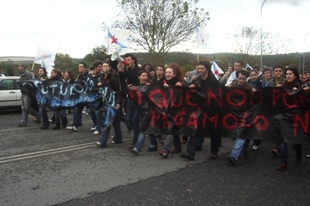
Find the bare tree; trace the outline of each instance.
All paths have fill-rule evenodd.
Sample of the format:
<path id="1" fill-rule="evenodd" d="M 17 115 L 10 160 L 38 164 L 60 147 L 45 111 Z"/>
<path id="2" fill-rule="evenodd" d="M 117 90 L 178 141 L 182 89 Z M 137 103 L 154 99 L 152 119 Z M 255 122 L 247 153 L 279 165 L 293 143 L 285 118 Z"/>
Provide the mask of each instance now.
<path id="1" fill-rule="evenodd" d="M 259 64 L 259 59 L 261 48 L 261 42 L 260 29 L 252 27 L 241 27 L 234 36 L 235 42 L 234 49 L 236 53 L 242 54 L 244 61 L 250 64 Z M 279 33 L 275 35 L 270 32 L 263 32 L 262 36 L 263 44 L 263 55 L 271 55 L 276 54 L 281 51 L 282 52 L 286 52 L 287 48 L 291 41 L 290 39 L 288 40 L 283 39 Z"/>
<path id="2" fill-rule="evenodd" d="M 199 0 L 120 0 L 119 3 L 122 9 L 120 20 L 115 22 L 114 25 L 120 28 L 128 29 L 133 33 L 132 37 L 132 41 L 136 43 L 139 47 L 149 52 L 155 62 L 160 63 L 164 63 L 164 59 L 170 49 L 175 46 L 192 38 L 195 31 L 196 26 L 200 26 L 205 25 L 209 18 L 208 12 L 205 12 L 203 8 L 199 8 L 195 7 Z"/>

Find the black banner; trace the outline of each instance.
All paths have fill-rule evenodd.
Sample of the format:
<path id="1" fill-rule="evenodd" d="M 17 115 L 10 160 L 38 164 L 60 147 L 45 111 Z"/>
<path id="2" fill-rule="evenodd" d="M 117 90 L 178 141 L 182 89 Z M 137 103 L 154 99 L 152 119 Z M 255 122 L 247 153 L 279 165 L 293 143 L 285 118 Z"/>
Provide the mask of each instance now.
<path id="1" fill-rule="evenodd" d="M 93 78 L 89 78 L 85 81 L 77 80 L 73 83 L 65 83 L 62 81 L 46 81 L 32 80 L 23 82 L 19 85 L 24 94 L 26 94 L 32 98 L 33 102 L 36 102 L 38 107 L 45 109 L 58 110 L 71 108 L 75 107 L 80 103 L 88 103 L 88 107 L 93 110 L 98 111 L 102 111 L 104 115 L 103 125 L 107 128 L 113 121 L 116 115 L 116 111 L 115 109 L 116 103 L 115 92 L 108 86 L 95 86 L 98 84 L 98 80 Z"/>
<path id="2" fill-rule="evenodd" d="M 170 88 L 143 86 L 130 88 L 129 95 L 138 104 L 140 116 L 140 132 L 163 134 L 183 134 L 189 136 L 214 136 L 231 137 L 232 134 L 238 134 L 245 138 L 260 138 L 263 134 L 263 138 L 278 142 L 282 137 L 294 143 L 303 142 L 301 143 L 310 142 L 309 123 L 310 93 L 303 91 L 288 91 L 282 88 L 265 88 L 257 92 L 235 88 L 222 87 L 218 89 L 209 89 L 204 93 L 197 92 L 196 90 L 182 87 L 168 87 Z"/>
<path id="3" fill-rule="evenodd" d="M 116 105 L 115 92 L 108 86 L 96 86 L 99 80 L 89 78 L 85 81 L 77 80 L 73 83 L 65 83 L 62 81 L 44 81 L 34 80 L 22 82 L 20 86 L 23 91 L 30 96 L 35 97 L 40 107 L 45 108 L 47 107 L 51 109 L 70 108 L 74 107 L 80 103 L 90 103 L 90 106 L 95 110 L 101 109 L 103 106 L 103 104 L 113 107 Z"/>

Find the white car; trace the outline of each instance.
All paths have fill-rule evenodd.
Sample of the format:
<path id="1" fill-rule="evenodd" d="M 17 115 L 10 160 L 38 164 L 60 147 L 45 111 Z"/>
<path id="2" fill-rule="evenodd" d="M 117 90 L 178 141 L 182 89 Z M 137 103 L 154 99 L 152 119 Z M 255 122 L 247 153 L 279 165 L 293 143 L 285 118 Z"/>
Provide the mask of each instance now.
<path id="1" fill-rule="evenodd" d="M 21 93 L 19 88 L 19 84 L 20 78 L 19 76 L 4 76 L 6 77 L 0 76 L 0 110 L 2 110 L 6 108 L 16 108 L 21 107 L 20 96 L 21 98 Z"/>

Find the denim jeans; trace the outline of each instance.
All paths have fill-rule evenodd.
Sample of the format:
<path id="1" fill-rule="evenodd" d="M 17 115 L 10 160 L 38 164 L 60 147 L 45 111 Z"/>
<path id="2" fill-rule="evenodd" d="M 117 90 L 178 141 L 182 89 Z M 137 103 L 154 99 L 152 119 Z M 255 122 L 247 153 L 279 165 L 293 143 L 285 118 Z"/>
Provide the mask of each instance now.
<path id="1" fill-rule="evenodd" d="M 60 113 L 62 117 L 61 122 L 62 120 L 62 124 L 64 127 L 67 126 L 68 122 L 66 113 L 66 109 L 62 109 L 61 111 L 60 109 Z"/>
<path id="2" fill-rule="evenodd" d="M 78 128 L 78 126 L 82 124 L 82 112 L 85 105 L 86 107 L 87 103 L 79 103 L 73 111 L 74 114 L 73 125 L 74 126 L 77 128 Z"/>
<path id="3" fill-rule="evenodd" d="M 103 118 L 105 115 L 104 116 L 104 111 L 96 111 L 97 122 L 96 127 L 96 131 L 101 132 L 101 129 L 103 125 Z"/>
<path id="4" fill-rule="evenodd" d="M 279 162 L 286 164 L 287 164 L 288 158 L 287 146 L 287 142 L 282 142 L 280 145 L 280 157 L 281 161 Z"/>
<path id="5" fill-rule="evenodd" d="M 202 149 L 202 146 L 204 142 L 205 137 L 201 136 L 202 137 L 198 137 L 197 144 L 196 146 L 201 149 Z"/>
<path id="6" fill-rule="evenodd" d="M 127 112 L 126 114 L 128 123 L 133 130 L 134 130 L 134 134 L 132 142 L 135 143 L 136 143 L 140 132 L 139 123 L 139 119 L 138 108 L 136 104 L 133 100 L 129 99 L 128 98 L 127 107 Z"/>
<path id="7" fill-rule="evenodd" d="M 40 108 L 40 115 L 42 116 L 43 126 L 49 126 L 49 122 L 47 112 L 47 110 Z"/>
<path id="8" fill-rule="evenodd" d="M 120 125 L 120 118 L 118 114 L 118 111 L 116 111 L 115 117 L 112 123 L 114 130 L 115 134 L 113 138 L 113 141 L 115 141 L 115 143 L 121 143 L 122 141 L 122 133 Z M 108 139 L 110 134 L 111 125 L 108 125 L 104 131 L 100 140 L 99 140 L 102 145 L 106 145 Z M 104 115 L 108 114 L 104 111 L 102 113 L 99 111 L 98 110 L 99 115 L 101 113 L 102 115 L 102 118 L 104 118 L 103 114 Z M 102 128 L 102 123 L 101 126 Z"/>
<path id="9" fill-rule="evenodd" d="M 166 152 L 170 152 L 172 150 L 172 146 L 175 146 L 173 147 L 180 150 L 182 149 L 179 135 L 167 135 L 165 140 L 164 149 Z"/>
<path id="10" fill-rule="evenodd" d="M 56 127 L 60 127 L 61 123 L 63 126 L 64 127 L 68 126 L 67 125 L 67 123 L 66 110 L 62 109 L 63 110 L 56 109 L 58 110 L 54 110 L 55 120 Z"/>
<path id="11" fill-rule="evenodd" d="M 280 156 L 281 162 L 279 163 L 283 163 L 287 164 L 288 160 L 288 155 L 287 142 L 285 141 L 280 144 Z M 293 144 L 293 146 L 295 150 L 296 159 L 297 158 L 301 158 L 302 154 L 302 145 L 300 144 Z"/>
<path id="12" fill-rule="evenodd" d="M 187 153 L 192 156 L 195 156 L 196 149 L 198 145 L 198 140 L 199 142 L 200 137 L 190 137 L 189 141 L 188 139 L 187 148 Z"/>
<path id="13" fill-rule="evenodd" d="M 241 154 L 246 155 L 247 153 L 247 148 L 249 144 L 249 139 L 237 138 L 235 141 L 234 146 L 231 152 L 230 156 L 236 159 L 236 161 Z"/>
<path id="14" fill-rule="evenodd" d="M 128 131 L 133 129 L 129 123 L 128 124 L 127 116 L 127 98 L 122 97 L 124 98 L 122 98 L 122 103 L 121 108 L 124 108 L 124 111 L 126 114 L 125 116 L 124 114 L 121 109 L 120 113 L 122 115 L 120 116 L 121 122 L 123 122 L 126 126 Z"/>
<path id="15" fill-rule="evenodd" d="M 90 109 L 89 109 L 88 113 L 91 117 L 93 124 L 93 126 L 96 126 L 97 124 L 97 116 L 95 111 Z"/>
<path id="16" fill-rule="evenodd" d="M 137 141 L 135 145 L 135 148 L 137 148 L 139 152 L 140 152 L 144 143 L 146 134 L 142 133 L 141 132 L 138 136 Z"/>
<path id="17" fill-rule="evenodd" d="M 116 125 L 113 121 L 112 126 L 113 124 L 115 134 L 113 138 L 113 141 L 115 141 L 115 143 L 121 143 L 122 141 L 122 133 L 120 128 L 120 124 L 118 122 L 118 126 L 117 128 L 117 123 Z M 101 139 L 99 141 L 102 145 L 106 145 L 107 141 L 108 141 L 110 132 L 111 126 L 107 127 L 107 128 L 102 135 Z"/>

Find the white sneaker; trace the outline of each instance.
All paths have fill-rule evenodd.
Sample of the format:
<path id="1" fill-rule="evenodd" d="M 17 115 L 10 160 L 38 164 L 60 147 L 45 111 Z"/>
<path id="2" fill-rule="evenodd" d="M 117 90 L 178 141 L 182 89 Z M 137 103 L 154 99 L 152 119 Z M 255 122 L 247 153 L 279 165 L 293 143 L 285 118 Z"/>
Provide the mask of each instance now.
<path id="1" fill-rule="evenodd" d="M 91 132 L 92 131 L 96 130 L 96 126 L 95 126 L 91 128 Z"/>
<path id="2" fill-rule="evenodd" d="M 69 130 L 79 131 L 78 130 L 75 126 L 74 126 L 70 126 L 66 128 Z"/>
<path id="3" fill-rule="evenodd" d="M 103 145 L 98 141 L 97 143 L 96 141 L 96 145 L 101 146 Z"/>
<path id="4" fill-rule="evenodd" d="M 111 143 L 114 144 L 115 144 L 115 141 L 112 140 Z"/>
<path id="5" fill-rule="evenodd" d="M 259 148 L 259 146 L 255 145 L 253 145 L 252 150 L 258 150 Z"/>
<path id="6" fill-rule="evenodd" d="M 100 132 L 96 130 L 93 134 L 96 135 L 98 135 Z"/>

